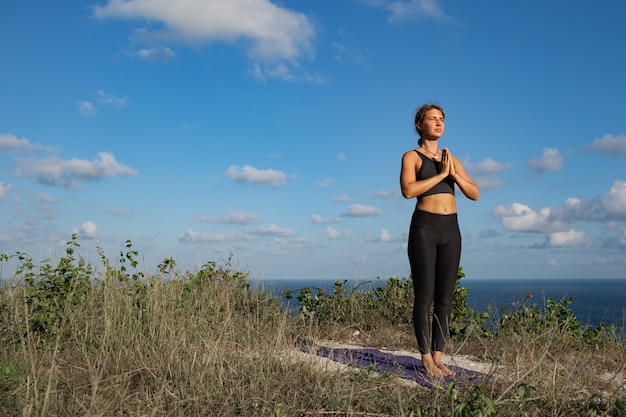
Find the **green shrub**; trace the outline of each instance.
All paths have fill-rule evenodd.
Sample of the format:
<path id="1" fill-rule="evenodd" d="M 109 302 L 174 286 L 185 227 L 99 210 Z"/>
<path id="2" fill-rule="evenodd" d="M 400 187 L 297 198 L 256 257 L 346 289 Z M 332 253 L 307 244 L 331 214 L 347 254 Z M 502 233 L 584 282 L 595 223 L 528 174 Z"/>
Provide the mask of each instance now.
<path id="1" fill-rule="evenodd" d="M 26 298 L 30 313 L 29 321 L 31 328 L 34 332 L 46 335 L 56 335 L 60 329 L 60 325 L 71 309 L 80 304 L 85 296 L 89 293 L 91 285 L 92 268 L 82 258 L 76 259 L 74 253 L 76 248 L 80 246 L 76 241 L 75 233 L 66 245 L 65 256 L 61 257 L 55 267 L 51 265 L 49 260 L 43 262 L 37 270 L 31 258 L 22 253 L 16 253 L 21 264 L 16 274 L 22 276 L 26 284 Z"/>

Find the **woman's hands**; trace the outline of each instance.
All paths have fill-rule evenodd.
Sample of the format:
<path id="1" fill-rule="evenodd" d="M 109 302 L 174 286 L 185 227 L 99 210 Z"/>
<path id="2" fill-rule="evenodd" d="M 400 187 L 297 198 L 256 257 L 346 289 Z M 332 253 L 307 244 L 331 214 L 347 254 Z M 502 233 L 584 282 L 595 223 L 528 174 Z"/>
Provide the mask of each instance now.
<path id="1" fill-rule="evenodd" d="M 442 159 L 440 169 L 440 173 L 444 175 L 444 177 L 450 177 L 455 178 L 456 174 L 456 170 L 454 164 L 454 159 L 449 151 L 447 147 L 444 147 L 442 151 Z"/>

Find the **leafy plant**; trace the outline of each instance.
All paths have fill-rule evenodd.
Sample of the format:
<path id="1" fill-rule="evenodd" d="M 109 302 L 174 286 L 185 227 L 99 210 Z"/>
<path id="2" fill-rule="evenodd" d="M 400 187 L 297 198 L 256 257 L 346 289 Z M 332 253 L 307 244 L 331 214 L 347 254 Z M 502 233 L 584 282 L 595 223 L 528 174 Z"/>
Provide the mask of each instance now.
<path id="1" fill-rule="evenodd" d="M 65 256 L 61 257 L 56 266 L 52 266 L 49 261 L 43 262 L 38 271 L 31 258 L 22 253 L 17 254 L 22 266 L 17 270 L 17 275 L 22 275 L 27 285 L 26 290 L 27 302 L 30 309 L 30 324 L 33 331 L 45 334 L 56 334 L 59 330 L 62 321 L 70 309 L 80 304 L 91 288 L 90 281 L 93 271 L 90 265 L 85 262 L 83 258 L 76 259 L 74 253 L 76 248 L 80 246 L 76 241 L 75 233 L 66 245 Z"/>

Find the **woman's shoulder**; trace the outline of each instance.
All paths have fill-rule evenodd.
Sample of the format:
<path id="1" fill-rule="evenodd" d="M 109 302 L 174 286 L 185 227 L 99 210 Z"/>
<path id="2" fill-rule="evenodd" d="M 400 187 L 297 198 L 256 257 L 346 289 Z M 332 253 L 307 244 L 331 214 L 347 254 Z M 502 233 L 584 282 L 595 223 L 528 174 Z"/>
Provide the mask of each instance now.
<path id="1" fill-rule="evenodd" d="M 412 149 L 407 151 L 403 154 L 403 159 L 406 158 L 418 158 L 419 160 L 419 151 L 416 149 Z"/>
<path id="2" fill-rule="evenodd" d="M 423 162 L 420 153 L 415 149 L 407 151 L 403 154 L 402 163 L 405 168 L 413 167 L 416 172 L 421 168 Z M 413 168 L 410 169 L 413 170 Z"/>

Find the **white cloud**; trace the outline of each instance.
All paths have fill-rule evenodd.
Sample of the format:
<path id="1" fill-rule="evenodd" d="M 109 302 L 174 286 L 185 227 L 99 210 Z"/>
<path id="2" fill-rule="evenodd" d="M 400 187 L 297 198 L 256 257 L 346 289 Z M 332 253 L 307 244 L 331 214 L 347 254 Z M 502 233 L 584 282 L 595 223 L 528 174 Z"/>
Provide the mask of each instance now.
<path id="1" fill-rule="evenodd" d="M 278 237 L 286 237 L 294 235 L 292 229 L 278 227 L 276 224 L 271 224 L 266 227 L 261 227 L 254 229 L 246 229 L 244 232 L 248 234 L 261 235 L 271 236 Z"/>
<path id="2" fill-rule="evenodd" d="M 486 190 L 498 188 L 503 186 L 504 182 L 498 179 L 485 176 L 478 176 L 474 178 L 474 180 L 480 190 Z"/>
<path id="3" fill-rule="evenodd" d="M 543 151 L 542 157 L 538 158 L 534 158 L 529 161 L 528 164 L 530 168 L 539 172 L 551 171 L 552 172 L 557 172 L 561 170 L 563 163 L 563 157 L 558 149 L 552 148 L 545 148 Z"/>
<path id="4" fill-rule="evenodd" d="M 390 17 L 390 21 L 406 20 L 411 18 L 423 16 L 433 18 L 444 18 L 445 14 L 439 0 L 408 0 L 406 1 L 396 1 L 386 2 L 392 14 Z"/>
<path id="5" fill-rule="evenodd" d="M 605 193 L 602 199 L 602 205 L 606 212 L 612 215 L 622 218 L 626 218 L 626 182 L 617 179 L 613 184 L 610 190 Z"/>
<path id="6" fill-rule="evenodd" d="M 510 163 L 504 163 L 498 162 L 490 158 L 487 158 L 482 161 L 476 164 L 470 165 L 468 169 L 470 168 L 474 171 L 479 175 L 484 174 L 498 174 L 503 172 L 512 168 L 513 165 Z"/>
<path id="7" fill-rule="evenodd" d="M 137 174 L 136 170 L 117 162 L 112 154 L 107 152 L 98 152 L 99 159 L 92 161 L 76 159 L 64 160 L 54 156 L 41 159 L 24 159 L 18 160 L 18 166 L 14 169 L 14 174 L 19 177 L 33 180 L 39 183 L 52 186 L 66 188 L 76 188 L 76 181 L 95 181 L 103 179 L 104 177 L 125 176 L 133 176 Z"/>
<path id="8" fill-rule="evenodd" d="M 600 138 L 595 139 L 588 149 L 594 152 L 607 153 L 617 155 L 626 155 L 626 135 L 614 135 L 608 134 Z"/>
<path id="9" fill-rule="evenodd" d="M 200 243 L 213 242 L 222 243 L 234 241 L 238 239 L 238 237 L 234 235 L 228 235 L 216 233 L 210 233 L 200 232 L 192 230 L 187 230 L 183 235 L 179 236 L 178 240 L 182 243 Z"/>
<path id="10" fill-rule="evenodd" d="M 158 46 L 160 47 L 144 48 L 140 49 L 134 54 L 140 58 L 150 61 L 166 61 L 176 56 L 176 54 L 171 48 L 163 46 Z"/>
<path id="11" fill-rule="evenodd" d="M 97 110 L 96 106 L 92 103 L 87 101 L 77 100 L 76 103 L 78 107 L 78 111 L 79 115 L 84 116 L 91 116 L 96 114 Z"/>
<path id="12" fill-rule="evenodd" d="M 400 199 L 401 197 L 400 187 L 392 189 L 383 191 L 379 191 L 372 194 L 371 197 L 375 199 L 389 200 L 396 199 Z"/>
<path id="13" fill-rule="evenodd" d="M 267 0 L 189 0 L 176 2 L 164 0 L 109 0 L 107 4 L 93 7 L 94 16 L 98 18 L 143 19 L 147 21 L 163 23 L 163 32 L 156 34 L 146 33 L 147 38 L 169 39 L 186 42 L 193 44 L 220 41 L 239 45 L 242 40 L 247 47 L 249 56 L 255 59 L 270 60 L 294 60 L 313 53 L 312 41 L 315 35 L 314 26 L 304 14 L 278 6 Z"/>
<path id="14" fill-rule="evenodd" d="M 538 211 L 533 210 L 529 206 L 519 203 L 513 203 L 507 206 L 497 206 L 492 211 L 493 216 L 501 220 L 503 226 L 508 230 L 526 232 L 543 232 L 547 233 L 565 230 L 566 224 L 560 219 L 553 216 L 554 210 L 549 207 L 542 208 Z"/>
<path id="15" fill-rule="evenodd" d="M 337 202 L 346 202 L 350 201 L 350 198 L 345 194 L 341 194 L 341 195 L 333 197 L 332 200 L 332 201 Z"/>
<path id="16" fill-rule="evenodd" d="M 570 231 L 556 232 L 550 234 L 549 242 L 550 246 L 558 247 L 573 246 L 577 246 L 589 241 L 584 231 L 576 231 L 573 229 L 568 230 Z"/>
<path id="17" fill-rule="evenodd" d="M 225 171 L 225 175 L 235 182 L 255 184 L 262 184 L 269 185 L 273 187 L 277 187 L 286 184 L 286 174 L 282 172 L 273 170 L 273 169 L 260 170 L 251 166 L 247 165 L 243 167 L 231 166 Z"/>
<path id="18" fill-rule="evenodd" d="M 379 240 L 381 242 L 391 242 L 392 240 L 392 239 L 387 229 L 382 229 L 380 232 L 378 241 Z"/>
<path id="19" fill-rule="evenodd" d="M 317 188 L 328 188 L 332 182 L 332 180 L 327 178 L 327 179 L 317 182 L 316 185 Z"/>
<path id="20" fill-rule="evenodd" d="M 55 198 L 44 192 L 40 192 L 38 202 L 45 203 L 56 203 L 57 201 Z"/>
<path id="21" fill-rule="evenodd" d="M 3 182 L 0 182 L 0 201 L 6 199 L 9 188 L 10 190 L 10 185 L 6 185 L 6 187 Z"/>
<path id="22" fill-rule="evenodd" d="M 425 17 L 439 19 L 447 19 L 442 7 L 440 0 L 358 0 L 361 4 L 386 10 L 392 14 L 389 18 L 390 22 L 407 20 L 419 17 Z"/>
<path id="23" fill-rule="evenodd" d="M 366 206 L 359 204 L 351 205 L 348 210 L 344 215 L 350 217 L 361 217 L 374 216 L 378 216 L 383 214 L 382 210 L 372 206 Z"/>
<path id="24" fill-rule="evenodd" d="M 115 216 L 121 217 L 125 217 L 129 216 L 130 213 L 124 210 L 118 208 L 113 207 L 105 209 L 105 214 Z"/>
<path id="25" fill-rule="evenodd" d="M 214 223 L 235 224 L 251 224 L 257 222 L 259 218 L 258 214 L 254 213 L 248 213 L 241 211 L 235 211 L 223 217 L 203 216 L 199 217 L 199 220 L 202 221 Z"/>
<path id="26" fill-rule="evenodd" d="M 341 223 L 341 219 L 336 217 L 337 218 L 329 219 L 324 219 L 320 216 L 316 214 L 313 214 L 310 219 L 310 222 L 316 224 L 322 224 L 337 223 Z"/>
<path id="27" fill-rule="evenodd" d="M 24 138 L 19 138 L 12 134 L 0 134 L 0 152 L 27 152 L 43 148 L 42 145 L 36 144 L 31 143 L 28 139 Z"/>
<path id="28" fill-rule="evenodd" d="M 326 229 L 326 233 L 329 238 L 333 240 L 335 240 L 349 237 L 350 233 L 349 230 L 340 231 L 335 229 L 331 227 L 327 227 Z"/>
<path id="29" fill-rule="evenodd" d="M 97 93 L 97 98 L 99 103 L 112 106 L 119 107 L 125 106 L 128 102 L 128 99 L 125 97 L 119 97 L 112 94 L 107 93 L 100 89 Z"/>
<path id="30" fill-rule="evenodd" d="M 94 222 L 90 221 L 85 221 L 81 226 L 81 230 L 80 237 L 83 238 L 88 239 L 92 239 L 97 237 L 97 226 Z"/>
<path id="31" fill-rule="evenodd" d="M 337 156 L 338 161 L 342 162 L 346 160 L 347 158 L 347 156 L 346 155 L 342 153 L 338 153 Z"/>

